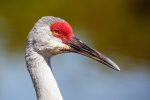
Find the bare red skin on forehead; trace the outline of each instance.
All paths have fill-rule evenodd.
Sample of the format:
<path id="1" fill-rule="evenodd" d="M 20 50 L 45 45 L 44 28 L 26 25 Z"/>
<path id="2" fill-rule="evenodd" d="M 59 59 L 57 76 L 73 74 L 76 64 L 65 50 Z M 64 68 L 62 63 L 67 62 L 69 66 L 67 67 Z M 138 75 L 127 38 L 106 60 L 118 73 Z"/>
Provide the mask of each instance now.
<path id="1" fill-rule="evenodd" d="M 59 38 L 64 42 L 70 41 L 72 39 L 73 35 L 73 31 L 71 26 L 66 22 L 60 21 L 59 21 L 52 23 L 50 26 L 50 28 L 51 32 L 55 31 L 59 31 L 60 34 L 55 37 Z"/>

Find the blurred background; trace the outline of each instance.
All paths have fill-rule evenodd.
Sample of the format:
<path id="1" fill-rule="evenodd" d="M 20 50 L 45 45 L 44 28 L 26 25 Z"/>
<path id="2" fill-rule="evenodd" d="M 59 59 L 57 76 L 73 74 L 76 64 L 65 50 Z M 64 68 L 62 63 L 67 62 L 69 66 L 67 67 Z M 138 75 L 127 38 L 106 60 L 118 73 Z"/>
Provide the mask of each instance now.
<path id="1" fill-rule="evenodd" d="M 77 54 L 66 54 L 55 56 L 52 60 L 52 65 L 54 72 L 55 76 L 63 96 L 65 100 L 150 100 L 150 39 L 150 0 L 78 0 L 23 0 L 0 0 L 0 100 L 36 100 L 35 92 L 29 75 L 26 69 L 26 66 L 24 58 L 26 39 L 28 33 L 31 29 L 36 21 L 43 16 L 57 16 L 62 18 L 69 22 L 72 26 L 76 35 L 85 42 L 91 46 L 104 54 L 110 58 L 119 65 L 122 71 L 118 72 L 113 70 L 88 58 L 81 56 Z"/>

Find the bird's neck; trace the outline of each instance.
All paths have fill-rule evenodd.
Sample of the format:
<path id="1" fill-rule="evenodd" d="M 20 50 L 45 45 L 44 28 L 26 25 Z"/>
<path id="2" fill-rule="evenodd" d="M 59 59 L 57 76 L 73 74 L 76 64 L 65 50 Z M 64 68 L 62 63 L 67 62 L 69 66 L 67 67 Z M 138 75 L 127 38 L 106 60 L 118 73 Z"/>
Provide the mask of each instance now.
<path id="1" fill-rule="evenodd" d="M 48 63 L 49 62 L 49 58 L 44 57 L 42 56 L 36 52 L 31 48 L 27 48 L 26 51 L 26 59 L 27 67 L 29 72 L 34 85 L 34 87 L 36 91 L 37 99 L 40 100 L 63 100 L 63 99 L 60 92 L 57 84 L 52 72 Z"/>

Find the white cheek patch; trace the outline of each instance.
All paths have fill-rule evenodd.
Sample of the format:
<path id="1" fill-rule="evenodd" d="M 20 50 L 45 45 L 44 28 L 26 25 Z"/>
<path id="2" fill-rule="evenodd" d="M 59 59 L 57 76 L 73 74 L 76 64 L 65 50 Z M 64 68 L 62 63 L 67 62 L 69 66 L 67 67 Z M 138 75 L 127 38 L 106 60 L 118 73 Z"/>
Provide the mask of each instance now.
<path id="1" fill-rule="evenodd" d="M 53 40 L 49 41 L 49 43 L 52 49 L 51 50 L 55 52 L 59 52 L 63 49 L 67 49 L 71 48 L 67 45 L 61 42 L 63 41 L 59 39 L 55 37 L 54 36 Z"/>

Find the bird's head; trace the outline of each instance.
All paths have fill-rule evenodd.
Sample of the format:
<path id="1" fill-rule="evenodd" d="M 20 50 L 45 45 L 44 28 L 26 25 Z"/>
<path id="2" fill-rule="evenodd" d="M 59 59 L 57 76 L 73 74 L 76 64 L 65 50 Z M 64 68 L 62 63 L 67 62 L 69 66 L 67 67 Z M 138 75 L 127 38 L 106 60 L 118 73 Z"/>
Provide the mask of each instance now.
<path id="1" fill-rule="evenodd" d="M 72 28 L 71 25 L 64 20 L 56 17 L 51 16 L 47 16 L 45 17 L 41 17 L 43 18 L 39 19 L 30 33 L 28 37 L 28 43 L 32 46 L 34 50 L 43 56 L 50 56 L 48 57 L 62 53 L 66 53 L 71 52 L 77 53 L 91 58 L 108 66 L 116 70 L 120 70 L 118 66 L 112 61 L 108 58 L 97 51 L 93 49 L 87 45 L 75 36 Z"/>

